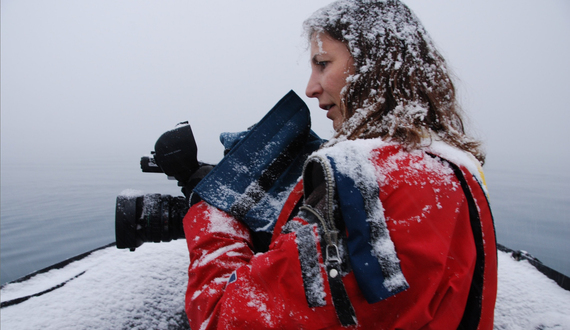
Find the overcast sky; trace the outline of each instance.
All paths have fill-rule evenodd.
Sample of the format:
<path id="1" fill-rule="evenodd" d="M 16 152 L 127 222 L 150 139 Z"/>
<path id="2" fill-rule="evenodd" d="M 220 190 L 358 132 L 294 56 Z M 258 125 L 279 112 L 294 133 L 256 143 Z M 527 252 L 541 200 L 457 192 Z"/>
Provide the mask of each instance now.
<path id="1" fill-rule="evenodd" d="M 180 121 L 189 120 L 196 136 L 201 161 L 217 162 L 223 154 L 218 139 L 219 132 L 243 130 L 260 119 L 291 88 L 302 96 L 312 110 L 314 131 L 326 138 L 331 136 L 332 128 L 316 101 L 305 97 L 304 92 L 309 73 L 308 53 L 300 24 L 313 12 L 331 1 L 325 0 L 266 0 L 218 1 L 173 0 L 161 1 L 121 0 L 1 0 L 1 162 L 23 162 L 40 159 L 52 162 L 105 158 L 118 162 L 137 162 L 140 156 L 149 152 L 160 135 Z M 470 119 L 472 129 L 486 144 L 489 167 L 534 166 L 540 170 L 570 162 L 570 108 L 568 100 L 570 93 L 570 3 L 565 0 L 503 0 L 499 1 L 409 0 L 405 1 L 420 18 L 455 72 L 462 104 Z"/>

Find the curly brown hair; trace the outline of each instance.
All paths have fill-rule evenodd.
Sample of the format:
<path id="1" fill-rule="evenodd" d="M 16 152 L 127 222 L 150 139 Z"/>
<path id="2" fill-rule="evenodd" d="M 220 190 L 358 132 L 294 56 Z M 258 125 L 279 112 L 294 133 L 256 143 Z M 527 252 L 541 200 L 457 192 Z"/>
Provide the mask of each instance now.
<path id="1" fill-rule="evenodd" d="M 431 137 L 431 131 L 444 141 L 472 154 L 483 164 L 485 158 L 480 142 L 466 135 L 460 108 L 456 99 L 455 89 L 444 59 L 438 51 L 419 20 L 406 5 L 397 0 L 339 0 L 321 9 L 304 22 L 304 27 L 309 39 L 324 33 L 346 45 L 354 60 L 355 74 L 348 77 L 346 86 L 341 93 L 344 121 L 342 126 L 336 133 L 335 138 L 357 139 L 376 138 L 397 141 L 409 149 L 418 148 L 425 137 Z"/>

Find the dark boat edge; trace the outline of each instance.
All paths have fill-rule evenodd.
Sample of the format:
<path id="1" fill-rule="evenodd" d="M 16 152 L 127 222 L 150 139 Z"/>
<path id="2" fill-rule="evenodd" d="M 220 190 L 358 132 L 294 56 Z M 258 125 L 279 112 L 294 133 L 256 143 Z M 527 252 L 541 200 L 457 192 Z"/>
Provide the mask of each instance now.
<path id="1" fill-rule="evenodd" d="M 526 260 L 539 271 L 546 276 L 554 281 L 562 288 L 570 292 L 570 278 L 567 276 L 543 264 L 541 261 L 530 254 L 524 251 L 518 250 L 513 250 L 504 246 L 500 244 L 497 244 L 497 247 L 500 251 L 511 254 L 511 257 L 517 261 Z"/>
<path id="2" fill-rule="evenodd" d="M 39 274 L 45 273 L 50 271 L 54 269 L 60 269 L 66 266 L 71 263 L 82 259 L 97 251 L 111 247 L 117 244 L 113 242 L 81 254 L 75 256 L 67 259 L 58 263 L 51 265 L 47 267 L 33 272 L 29 274 L 15 280 L 5 283 L 0 286 L 0 289 L 5 287 L 6 285 L 10 284 L 23 282 Z"/>

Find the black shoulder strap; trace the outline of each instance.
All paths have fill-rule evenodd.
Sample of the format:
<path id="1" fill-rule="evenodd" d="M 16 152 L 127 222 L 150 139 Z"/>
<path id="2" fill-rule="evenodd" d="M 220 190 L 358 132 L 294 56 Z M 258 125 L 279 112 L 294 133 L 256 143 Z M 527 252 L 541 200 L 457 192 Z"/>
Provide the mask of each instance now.
<path id="1" fill-rule="evenodd" d="M 305 195 L 305 205 L 301 206 L 300 210 L 307 219 L 308 222 L 316 224 L 320 229 L 321 235 L 321 246 L 324 250 L 323 257 L 333 304 L 338 318 L 343 327 L 351 326 L 357 324 L 356 314 L 343 283 L 341 274 L 342 262 L 338 248 L 339 243 L 338 238 L 339 231 L 335 223 L 333 207 L 334 201 L 334 178 L 329 167 L 325 165 L 324 159 L 317 157 L 313 157 L 305 166 L 304 173 Z M 314 192 L 321 196 L 313 196 Z"/>
<path id="2" fill-rule="evenodd" d="M 467 182 L 460 168 L 456 165 L 438 156 L 436 157 L 449 164 L 453 170 L 455 175 L 460 183 L 468 204 L 469 211 L 470 223 L 475 243 L 476 251 L 476 262 L 467 302 L 462 319 L 457 329 L 466 330 L 477 329 L 481 318 L 484 275 L 485 259 L 483 237 L 480 218 L 475 201 Z"/>

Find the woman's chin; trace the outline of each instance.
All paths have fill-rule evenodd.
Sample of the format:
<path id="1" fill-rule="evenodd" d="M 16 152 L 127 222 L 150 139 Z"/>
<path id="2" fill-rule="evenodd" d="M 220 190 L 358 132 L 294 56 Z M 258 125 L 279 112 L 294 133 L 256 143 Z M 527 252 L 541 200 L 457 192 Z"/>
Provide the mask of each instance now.
<path id="1" fill-rule="evenodd" d="M 339 132 L 342 126 L 342 120 L 333 120 L 333 121 L 332 125 L 335 132 Z"/>

